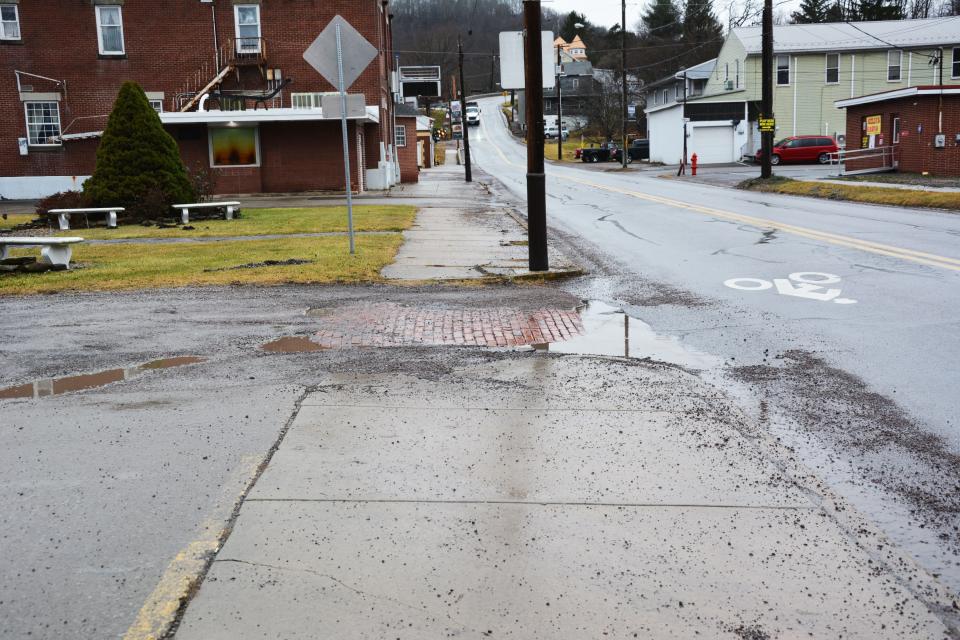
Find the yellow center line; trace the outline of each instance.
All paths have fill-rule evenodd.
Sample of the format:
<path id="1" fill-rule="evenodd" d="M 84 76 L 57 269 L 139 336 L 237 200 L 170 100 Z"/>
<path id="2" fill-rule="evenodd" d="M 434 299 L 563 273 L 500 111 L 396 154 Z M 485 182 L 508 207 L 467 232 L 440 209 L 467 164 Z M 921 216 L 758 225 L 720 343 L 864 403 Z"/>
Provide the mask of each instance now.
<path id="1" fill-rule="evenodd" d="M 960 271 L 960 259 L 859 239 L 852 237 L 780 222 L 774 220 L 751 216 L 689 203 L 669 198 L 601 184 L 587 180 L 561 175 L 550 175 L 551 178 L 568 181 L 597 189 L 709 215 L 758 227 L 775 229 L 798 236 L 881 255 L 898 258 L 925 265 L 956 271 Z M 487 135 L 487 140 L 504 162 L 514 167 L 523 168 L 523 166 L 509 160 L 502 150 Z"/>

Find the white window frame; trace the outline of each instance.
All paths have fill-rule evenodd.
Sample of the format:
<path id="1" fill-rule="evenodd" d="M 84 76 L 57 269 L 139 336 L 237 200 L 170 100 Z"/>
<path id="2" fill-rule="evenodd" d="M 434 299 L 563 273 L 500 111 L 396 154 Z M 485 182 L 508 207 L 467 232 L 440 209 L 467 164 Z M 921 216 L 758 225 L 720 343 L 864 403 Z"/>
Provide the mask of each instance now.
<path id="1" fill-rule="evenodd" d="M 892 49 L 887 51 L 887 82 L 902 82 L 902 51 L 898 49 Z M 897 58 L 897 65 L 891 65 L 891 54 L 896 54 Z M 891 78 L 891 69 L 895 66 L 897 70 L 897 78 Z"/>
<path id="2" fill-rule="evenodd" d="M 213 138 L 213 131 L 218 129 L 231 128 L 229 127 L 208 127 L 208 154 L 209 166 L 214 169 L 258 168 L 262 166 L 262 157 L 259 130 L 260 126 L 248 126 L 239 128 L 253 129 L 255 133 L 256 164 L 242 165 L 216 165 L 214 161 L 212 138 Z"/>
<path id="3" fill-rule="evenodd" d="M 900 116 L 894 116 L 892 124 L 892 143 L 899 143 L 901 130 L 900 129 Z"/>
<path id="4" fill-rule="evenodd" d="M 4 21 L 0 19 L 0 40 L 17 41 L 22 40 L 22 35 L 18 8 L 17 4 L 9 4 L 0 2 L 0 8 L 12 8 L 14 12 L 14 19 L 12 22 L 8 20 Z M 16 36 L 6 36 L 6 25 L 10 24 L 14 24 L 16 31 Z"/>
<path id="5" fill-rule="evenodd" d="M 663 104 L 668 104 L 669 102 L 669 93 L 668 89 L 663 89 L 662 92 L 662 98 Z"/>
<path id="6" fill-rule="evenodd" d="M 792 72 L 791 65 L 791 57 L 786 54 L 777 54 L 774 59 L 775 65 L 775 74 L 776 86 L 789 86 L 790 84 Z M 787 78 L 787 82 L 783 83 L 780 82 L 780 59 L 785 58 L 787 62 L 786 68 Z"/>
<path id="7" fill-rule="evenodd" d="M 60 115 L 59 104 L 57 101 L 44 100 L 42 101 L 24 101 L 24 111 L 26 126 L 26 136 L 28 141 L 28 145 L 32 147 L 58 147 L 63 145 L 59 138 L 62 134 L 62 124 Z M 31 137 L 30 105 L 41 105 L 43 104 L 54 105 L 56 112 L 57 135 L 58 141 L 53 143 L 45 142 L 34 142 Z"/>
<path id="8" fill-rule="evenodd" d="M 679 101 L 681 97 L 682 93 L 681 94 L 682 86 L 679 82 L 675 86 L 674 99 L 675 101 Z"/>
<path id="9" fill-rule="evenodd" d="M 840 53 L 827 53 L 825 56 L 825 70 L 824 83 L 827 85 L 836 85 L 840 84 Z M 836 69 L 836 80 L 831 82 L 829 78 L 829 73 L 831 69 Z M 836 66 L 832 68 L 829 64 L 831 56 L 836 56 Z"/>
<path id="10" fill-rule="evenodd" d="M 163 99 L 148 99 L 150 105 L 158 114 L 164 112 Z"/>
<path id="11" fill-rule="evenodd" d="M 735 63 L 735 86 L 738 90 L 740 87 L 740 60 L 736 58 Z"/>
<path id="12" fill-rule="evenodd" d="M 98 48 L 100 55 L 113 56 L 125 55 L 125 40 L 123 26 L 122 6 L 118 5 L 95 5 L 95 10 L 97 30 Z M 104 26 L 112 28 L 115 27 L 119 28 L 121 49 L 117 51 L 106 51 L 104 45 L 103 30 Z M 101 12 L 108 9 L 111 10 L 116 10 L 119 19 L 117 25 L 102 25 Z"/>
<path id="13" fill-rule="evenodd" d="M 395 134 L 395 143 L 398 148 L 404 148 L 407 146 L 406 125 L 396 125 Z"/>
<path id="14" fill-rule="evenodd" d="M 960 78 L 960 47 L 953 47 L 952 52 L 951 79 L 955 79 Z"/>
<path id="15" fill-rule="evenodd" d="M 241 54 L 257 54 L 261 53 L 261 46 L 260 41 L 262 38 L 262 17 L 260 4 L 238 4 L 234 5 L 234 15 L 236 46 L 236 53 Z M 242 36 L 240 32 L 240 13 L 241 9 L 248 9 L 250 8 L 254 9 L 256 13 L 257 23 L 256 21 L 257 31 L 256 42 L 255 47 L 241 47 L 241 41 L 250 36 Z"/>

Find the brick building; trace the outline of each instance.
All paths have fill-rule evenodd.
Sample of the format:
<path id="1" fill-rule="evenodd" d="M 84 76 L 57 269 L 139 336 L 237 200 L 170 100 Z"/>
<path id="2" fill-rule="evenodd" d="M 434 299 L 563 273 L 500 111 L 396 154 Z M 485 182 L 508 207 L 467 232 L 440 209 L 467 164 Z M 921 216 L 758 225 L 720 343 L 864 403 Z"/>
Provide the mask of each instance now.
<path id="1" fill-rule="evenodd" d="M 837 101 L 836 106 L 847 110 L 846 149 L 850 153 L 844 166 L 847 172 L 867 171 L 892 165 L 897 171 L 912 173 L 928 173 L 935 176 L 960 176 L 960 87 L 935 85 L 910 87 Z M 875 152 L 854 151 L 873 148 Z M 955 74 L 960 75 L 960 63 Z"/>
<path id="2" fill-rule="evenodd" d="M 5 115 L 0 121 L 0 197 L 31 198 L 77 187 L 93 172 L 98 141 L 122 81 L 138 81 L 179 146 L 187 166 L 209 166 L 217 193 L 285 192 L 311 190 L 344 190 L 340 120 L 323 119 L 322 96 L 336 90 L 303 59 L 304 52 L 338 13 L 376 49 L 377 55 L 347 92 L 364 95 L 365 112 L 350 119 L 348 139 L 354 188 L 385 188 L 399 180 L 404 152 L 415 157 L 415 147 L 396 147 L 394 76 L 389 0 L 0 0 L 0 107 Z M 403 179 L 416 181 L 417 173 L 404 170 Z"/>

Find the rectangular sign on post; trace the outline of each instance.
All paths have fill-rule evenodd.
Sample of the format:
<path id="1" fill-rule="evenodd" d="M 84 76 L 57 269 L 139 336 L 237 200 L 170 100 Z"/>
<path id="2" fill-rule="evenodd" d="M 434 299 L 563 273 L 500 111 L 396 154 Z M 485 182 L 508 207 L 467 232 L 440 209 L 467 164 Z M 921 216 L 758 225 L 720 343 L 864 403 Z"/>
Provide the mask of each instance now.
<path id="1" fill-rule="evenodd" d="M 501 89 L 525 89 L 525 68 L 523 32 L 503 32 L 499 34 L 500 53 Z M 555 65 L 556 53 L 553 46 L 554 36 L 552 32 L 544 31 L 541 34 L 543 88 L 555 88 Z"/>
<path id="2" fill-rule="evenodd" d="M 339 119 L 345 114 L 342 114 L 342 100 L 340 94 L 329 94 L 321 96 L 321 106 L 323 119 Z M 358 118 L 362 118 L 366 116 L 366 103 L 364 94 L 350 94 L 346 96 L 346 105 L 347 109 L 345 117 L 349 119 Z"/>

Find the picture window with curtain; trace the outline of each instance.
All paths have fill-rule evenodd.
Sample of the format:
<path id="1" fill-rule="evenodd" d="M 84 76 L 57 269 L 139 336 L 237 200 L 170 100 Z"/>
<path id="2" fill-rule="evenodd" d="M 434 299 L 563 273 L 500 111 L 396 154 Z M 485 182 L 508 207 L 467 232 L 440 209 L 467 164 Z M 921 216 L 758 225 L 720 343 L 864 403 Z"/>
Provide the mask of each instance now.
<path id="1" fill-rule="evenodd" d="M 840 66 L 839 58 L 840 58 L 839 54 L 826 54 L 826 61 L 825 84 L 839 84 L 839 64 Z"/>
<path id="2" fill-rule="evenodd" d="M 777 85 L 790 85 L 790 57 L 787 55 L 776 55 L 776 81 Z"/>
<path id="3" fill-rule="evenodd" d="M 18 9 L 17 5 L 13 4 L 0 4 L 0 40 L 17 40 L 21 39 Z"/>
<path id="4" fill-rule="evenodd" d="M 209 131 L 211 166 L 215 168 L 236 167 L 259 167 L 259 147 L 258 132 L 256 127 L 212 127 Z"/>
<path id="5" fill-rule="evenodd" d="M 99 54 L 104 55 L 121 55 L 125 53 L 122 22 L 121 6 L 95 6 L 96 14 Z"/>
<path id="6" fill-rule="evenodd" d="M 35 146 L 60 146 L 61 127 L 58 102 L 24 102 L 25 108 L 28 144 Z"/>
<path id="7" fill-rule="evenodd" d="M 899 81 L 901 78 L 901 64 L 902 52 L 899 50 L 888 50 L 887 71 L 887 81 Z"/>
<path id="8" fill-rule="evenodd" d="M 396 125 L 396 147 L 406 147 L 407 142 L 406 129 L 406 125 Z"/>

